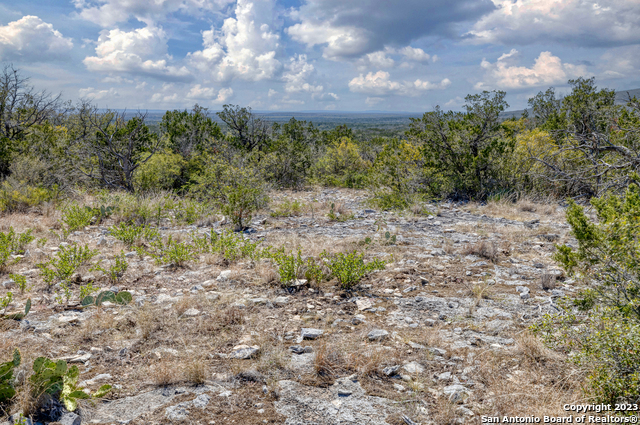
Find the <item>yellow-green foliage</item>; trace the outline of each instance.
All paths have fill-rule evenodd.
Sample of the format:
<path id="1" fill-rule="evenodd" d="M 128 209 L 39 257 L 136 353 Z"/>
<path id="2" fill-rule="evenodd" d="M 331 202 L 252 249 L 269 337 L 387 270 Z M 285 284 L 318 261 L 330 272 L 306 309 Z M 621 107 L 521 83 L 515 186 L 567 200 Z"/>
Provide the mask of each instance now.
<path id="1" fill-rule="evenodd" d="M 163 190 L 167 190 L 172 189 L 186 164 L 185 159 L 179 154 L 167 152 L 165 153 L 158 153 L 154 155 L 145 163 L 139 167 L 134 177 L 134 183 L 137 189 L 142 191 Z"/>
<path id="2" fill-rule="evenodd" d="M 422 155 L 420 149 L 415 145 L 409 142 L 394 139 L 385 145 L 381 152 L 377 156 L 375 162 L 369 172 L 368 181 L 374 192 L 373 203 L 380 208 L 387 209 L 403 209 L 410 205 L 420 190 L 420 178 L 422 171 Z"/>
<path id="3" fill-rule="evenodd" d="M 349 138 L 343 137 L 339 142 L 337 141 L 327 149 L 326 153 L 319 159 L 314 168 L 314 173 L 317 181 L 324 185 L 330 186 L 349 187 L 363 187 L 365 182 L 365 173 L 371 165 L 360 156 L 360 147 Z"/>
<path id="4" fill-rule="evenodd" d="M 512 156 L 507 156 L 503 165 L 503 169 L 506 174 L 512 176 L 514 190 L 522 189 L 535 191 L 541 193 L 561 193 L 564 189 L 564 184 L 557 182 L 553 182 L 547 177 L 551 177 L 549 167 L 535 158 L 542 159 L 550 165 L 556 166 L 560 169 L 578 167 L 582 165 L 578 153 L 574 151 L 562 151 L 561 139 L 560 142 L 547 131 L 539 128 L 517 132 L 515 150 Z"/>
<path id="5" fill-rule="evenodd" d="M 253 214 L 259 209 L 266 206 L 268 202 L 268 198 L 266 194 L 266 184 L 255 171 L 248 167 L 240 167 L 229 163 L 220 158 L 213 158 L 202 174 L 196 177 L 196 182 L 191 189 L 194 195 L 203 199 L 212 200 L 220 209 L 223 214 L 228 217 L 237 229 L 242 229 L 251 219 Z"/>
<path id="6" fill-rule="evenodd" d="M 23 212 L 31 208 L 41 205 L 42 203 L 50 201 L 58 197 L 57 187 L 50 189 L 20 184 L 14 182 L 4 181 L 0 186 L 0 212 Z"/>

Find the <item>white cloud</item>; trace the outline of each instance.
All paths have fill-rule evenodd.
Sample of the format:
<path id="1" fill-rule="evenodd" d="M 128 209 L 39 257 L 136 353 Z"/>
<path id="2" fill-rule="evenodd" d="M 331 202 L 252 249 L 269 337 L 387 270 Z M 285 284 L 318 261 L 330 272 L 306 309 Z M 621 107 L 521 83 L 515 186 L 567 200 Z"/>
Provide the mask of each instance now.
<path id="1" fill-rule="evenodd" d="M 75 7 L 79 10 L 79 15 L 83 18 L 104 27 L 109 27 L 119 22 L 126 22 L 131 16 L 150 25 L 170 14 L 177 12 L 194 16 L 207 12 L 218 12 L 234 0 L 74 0 Z"/>
<path id="2" fill-rule="evenodd" d="M 405 81 L 402 82 L 390 80 L 390 73 L 383 71 L 379 71 L 375 73 L 369 72 L 366 76 L 362 74 L 352 79 L 349 83 L 349 87 L 352 92 L 363 93 L 378 96 L 392 95 L 415 96 L 420 93 L 418 92 L 436 89 L 443 89 L 447 87 L 451 84 L 450 80 L 445 78 L 439 83 L 433 83 L 418 79 L 413 82 Z"/>
<path id="3" fill-rule="evenodd" d="M 66 59 L 68 53 L 74 47 L 71 38 L 66 38 L 50 24 L 43 21 L 38 17 L 29 15 L 0 27 L 0 60 L 4 61 L 39 62 Z"/>
<path id="4" fill-rule="evenodd" d="M 364 71 L 368 70 L 372 68 L 382 69 L 387 68 L 391 68 L 395 65 L 395 61 L 391 58 L 386 55 L 396 53 L 392 48 L 387 48 L 384 50 L 371 53 L 365 55 L 357 61 L 356 65 L 357 65 L 359 70 Z"/>
<path id="5" fill-rule="evenodd" d="M 278 93 L 277 91 L 273 89 L 269 89 L 268 93 L 268 97 L 270 98 L 277 95 Z"/>
<path id="6" fill-rule="evenodd" d="M 509 64 L 518 54 L 517 50 L 513 49 L 507 54 L 503 54 L 495 63 L 491 63 L 483 59 L 481 66 L 485 71 L 484 81 L 475 84 L 475 89 L 482 89 L 494 87 L 502 89 L 517 89 L 522 88 L 565 83 L 568 79 L 587 75 L 588 73 L 586 66 L 563 63 L 559 57 L 553 55 L 549 52 L 541 52 L 531 68 Z"/>
<path id="7" fill-rule="evenodd" d="M 89 99 L 94 101 L 103 99 L 107 98 L 118 97 L 119 95 L 117 91 L 113 87 L 107 90 L 98 90 L 92 87 L 88 87 L 86 88 L 78 90 L 79 97 Z"/>
<path id="8" fill-rule="evenodd" d="M 447 102 L 444 105 L 451 108 L 457 108 L 463 106 L 465 103 L 465 101 L 462 97 L 458 96 L 454 97 L 456 98 L 451 99 Z"/>
<path id="9" fill-rule="evenodd" d="M 282 77 L 285 82 L 285 91 L 288 93 L 307 92 L 312 93 L 319 93 L 323 91 L 323 86 L 310 84 L 307 80 L 311 78 L 315 72 L 315 69 L 313 65 L 307 62 L 307 55 L 298 55 L 290 60 L 289 64 L 286 65 L 287 70 Z"/>
<path id="10" fill-rule="evenodd" d="M 359 28 L 347 26 L 333 27 L 326 23 L 307 21 L 287 28 L 286 31 L 294 40 L 306 44 L 309 48 L 316 45 L 327 44 L 323 51 L 323 56 L 328 59 L 335 60 L 340 60 L 344 57 L 358 55 L 364 52 L 368 46 L 368 36 L 365 30 Z"/>
<path id="11" fill-rule="evenodd" d="M 530 44 L 548 41 L 555 41 L 564 44 L 569 43 L 582 46 L 594 46 L 632 44 L 640 42 L 640 2 L 636 0 L 600 0 L 596 1 L 576 0 L 492 0 L 498 9 L 478 20 L 468 35 L 471 41 L 477 43 Z"/>
<path id="12" fill-rule="evenodd" d="M 418 62 L 426 62 L 430 60 L 431 56 L 425 52 L 423 49 L 407 46 L 400 50 L 400 53 L 408 60 Z"/>
<path id="13" fill-rule="evenodd" d="M 102 31 L 95 49 L 96 55 L 84 58 L 84 64 L 91 71 L 139 74 L 170 80 L 185 80 L 190 78 L 190 73 L 185 66 L 180 67 L 171 64 L 172 58 L 167 52 L 167 37 L 164 31 L 160 27 L 147 26 L 147 27 L 130 31 L 123 31 L 119 29 L 107 30 Z"/>
<path id="14" fill-rule="evenodd" d="M 378 97 L 367 97 L 365 101 L 365 103 L 369 106 L 373 106 L 383 101 L 385 99 Z"/>
<path id="15" fill-rule="evenodd" d="M 192 99 L 207 100 L 216 103 L 223 103 L 227 101 L 233 94 L 233 89 L 229 88 L 223 88 L 217 91 L 213 88 L 209 87 L 204 87 L 200 84 L 195 84 L 197 85 L 192 86 L 186 97 Z"/>
<path id="16" fill-rule="evenodd" d="M 225 20 L 220 31 L 213 29 L 203 32 L 203 50 L 193 52 L 188 55 L 191 62 L 196 68 L 213 76 L 216 80 L 226 82 L 236 79 L 251 81 L 259 81 L 273 78 L 282 70 L 282 64 L 276 58 L 276 51 L 279 47 L 280 36 L 273 27 L 275 9 L 275 0 L 238 0 L 235 10 L 235 18 L 231 17 Z"/>

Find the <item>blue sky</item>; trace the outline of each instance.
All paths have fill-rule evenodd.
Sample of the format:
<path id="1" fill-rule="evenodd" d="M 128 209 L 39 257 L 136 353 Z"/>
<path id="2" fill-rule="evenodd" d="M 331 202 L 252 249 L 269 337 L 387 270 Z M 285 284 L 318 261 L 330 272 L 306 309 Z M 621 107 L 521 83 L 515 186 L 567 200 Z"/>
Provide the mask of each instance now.
<path id="1" fill-rule="evenodd" d="M 62 93 L 65 99 L 89 98 L 101 107 L 155 109 L 189 108 L 196 103 L 218 111 L 225 102 L 250 107 L 256 110 L 292 111 L 315 110 L 359 111 L 374 110 L 424 112 L 439 105 L 446 109 L 461 109 L 466 94 L 495 89 L 506 90 L 511 109 L 525 108 L 527 99 L 551 86 L 565 93 L 568 79 L 595 76 L 599 85 L 617 89 L 640 89 L 640 0 L 259 0 L 23 0 L 9 2 L 0 0 L 0 62 L 18 67 L 36 88 Z"/>

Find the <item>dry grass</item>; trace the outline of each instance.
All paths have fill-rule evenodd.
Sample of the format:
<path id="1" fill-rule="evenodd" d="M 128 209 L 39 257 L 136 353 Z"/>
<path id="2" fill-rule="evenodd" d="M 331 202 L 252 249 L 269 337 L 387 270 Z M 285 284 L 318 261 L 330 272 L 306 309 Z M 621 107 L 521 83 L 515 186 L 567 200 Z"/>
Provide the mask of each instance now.
<path id="1" fill-rule="evenodd" d="M 165 386 L 180 383 L 182 379 L 180 372 L 180 364 L 173 360 L 163 358 L 155 364 L 149 367 L 147 373 L 150 380 L 155 386 Z"/>
<path id="2" fill-rule="evenodd" d="M 468 244 L 463 248 L 461 253 L 464 255 L 473 255 L 490 260 L 491 262 L 496 263 L 498 262 L 500 251 L 495 243 L 491 241 L 486 241 L 484 240 L 479 242 L 475 243 Z"/>
<path id="3" fill-rule="evenodd" d="M 562 409 L 563 404 L 577 402 L 581 397 L 582 374 L 570 366 L 558 355 L 546 349 L 539 340 L 526 332 L 519 336 L 515 352 L 485 351 L 479 357 L 479 364 L 474 374 L 476 379 L 484 385 L 485 389 L 474 402 L 480 404 L 482 414 L 489 416 L 518 416 L 524 412 L 528 415 L 541 416 L 562 416 L 566 414 Z"/>
<path id="4" fill-rule="evenodd" d="M 203 359 L 195 357 L 190 359 L 184 364 L 183 369 L 183 374 L 186 381 L 196 385 L 203 384 L 206 380 L 208 376 L 206 364 Z"/>

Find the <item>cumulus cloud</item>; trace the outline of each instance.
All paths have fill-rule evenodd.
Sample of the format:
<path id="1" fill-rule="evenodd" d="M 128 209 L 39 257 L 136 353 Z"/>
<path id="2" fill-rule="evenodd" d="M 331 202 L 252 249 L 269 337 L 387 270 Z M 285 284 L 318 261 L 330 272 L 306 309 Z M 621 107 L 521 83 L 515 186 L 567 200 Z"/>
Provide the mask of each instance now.
<path id="1" fill-rule="evenodd" d="M 133 17 L 150 25 L 162 18 L 172 13 L 179 12 L 184 14 L 195 15 L 205 12 L 217 12 L 235 0 L 118 0 L 74 0 L 75 7 L 79 10 L 79 15 L 83 18 L 104 27 L 109 27 L 119 22 L 124 22 Z"/>
<path id="2" fill-rule="evenodd" d="M 0 26 L 0 60 L 4 61 L 37 62 L 65 59 L 73 46 L 71 39 L 65 37 L 50 24 L 43 21 L 38 17 L 27 15 L 16 21 L 11 22 L 4 26 Z"/>
<path id="3" fill-rule="evenodd" d="M 370 72 L 366 75 L 361 74 L 349 82 L 349 87 L 352 92 L 363 93 L 377 96 L 394 95 L 413 96 L 417 95 L 422 91 L 447 88 L 451 83 L 450 79 L 445 78 L 439 83 L 433 83 L 418 79 L 413 82 L 405 81 L 401 82 L 397 81 L 391 81 L 389 72 L 381 71 L 374 73 Z"/>
<path id="4" fill-rule="evenodd" d="M 107 90 L 99 90 L 92 87 L 86 87 L 88 88 L 79 89 L 78 92 L 80 98 L 84 98 L 94 100 L 101 100 L 107 98 L 119 97 L 119 93 L 112 87 Z"/>
<path id="5" fill-rule="evenodd" d="M 430 60 L 431 56 L 425 52 L 423 49 L 411 47 L 412 46 L 407 46 L 400 50 L 400 52 L 405 58 L 407 60 L 418 62 L 426 62 Z"/>
<path id="6" fill-rule="evenodd" d="M 323 85 L 314 85 L 308 82 L 315 72 L 315 69 L 313 65 L 307 62 L 307 55 L 298 55 L 290 60 L 289 64 L 286 66 L 287 70 L 282 77 L 285 82 L 285 92 L 290 93 L 306 92 L 313 93 L 320 93 L 323 89 Z"/>
<path id="7" fill-rule="evenodd" d="M 395 65 L 395 61 L 391 58 L 386 55 L 395 53 L 393 49 L 387 48 L 383 51 L 379 51 L 367 54 L 358 60 L 356 64 L 360 70 L 364 71 L 373 68 L 382 69 L 387 68 L 391 68 Z"/>
<path id="8" fill-rule="evenodd" d="M 483 89 L 493 87 L 503 89 L 514 89 L 566 83 L 567 79 L 588 75 L 586 65 L 576 65 L 562 62 L 560 58 L 551 54 L 551 52 L 541 52 L 530 69 L 524 66 L 510 65 L 519 53 L 515 48 L 508 53 L 501 55 L 495 63 L 482 59 L 481 66 L 485 71 L 484 81 L 475 84 L 475 89 Z"/>
<path id="9" fill-rule="evenodd" d="M 251 81 L 257 81 L 274 78 L 282 69 L 282 64 L 276 57 L 276 51 L 279 47 L 280 36 L 273 26 L 273 17 L 275 13 L 275 0 L 238 0 L 235 10 L 235 17 L 230 17 L 225 20 L 220 30 L 213 29 L 203 32 L 203 49 L 189 54 L 190 63 L 202 72 L 211 73 L 216 80 L 226 82 L 236 79 Z"/>
<path id="10" fill-rule="evenodd" d="M 214 103 L 223 103 L 227 101 L 233 94 L 233 90 L 230 88 L 223 88 L 218 91 L 211 87 L 204 87 L 200 84 L 195 84 L 197 85 L 192 86 L 186 97 L 190 99 L 202 100 L 206 100 L 210 101 Z"/>
<path id="11" fill-rule="evenodd" d="M 91 71 L 121 73 L 126 73 L 149 76 L 166 80 L 189 80 L 190 73 L 185 66 L 180 67 L 171 64 L 172 58 L 167 52 L 167 37 L 164 31 L 159 27 L 147 26 L 147 27 L 130 31 L 123 31 L 119 29 L 107 30 L 102 31 L 95 49 L 96 55 L 84 58 L 84 65 Z"/>
<path id="12" fill-rule="evenodd" d="M 291 13 L 291 17 L 299 21 L 285 30 L 293 39 L 310 47 L 318 45 L 323 46 L 323 57 L 334 60 L 341 60 L 360 57 L 365 54 L 383 50 L 385 46 L 406 46 L 413 40 L 426 36 L 456 36 L 456 25 L 465 21 L 474 21 L 495 9 L 495 5 L 489 0 L 405 0 L 398 2 L 379 0 L 346 1 L 342 0 L 306 0 L 303 5 Z"/>
<path id="13" fill-rule="evenodd" d="M 529 44 L 552 41 L 564 44 L 569 43 L 582 46 L 609 46 L 640 43 L 640 2 L 636 0 L 600 0 L 596 1 L 574 0 L 493 0 L 496 6 L 496 10 L 480 19 L 467 35 L 471 41 L 478 43 Z"/>

